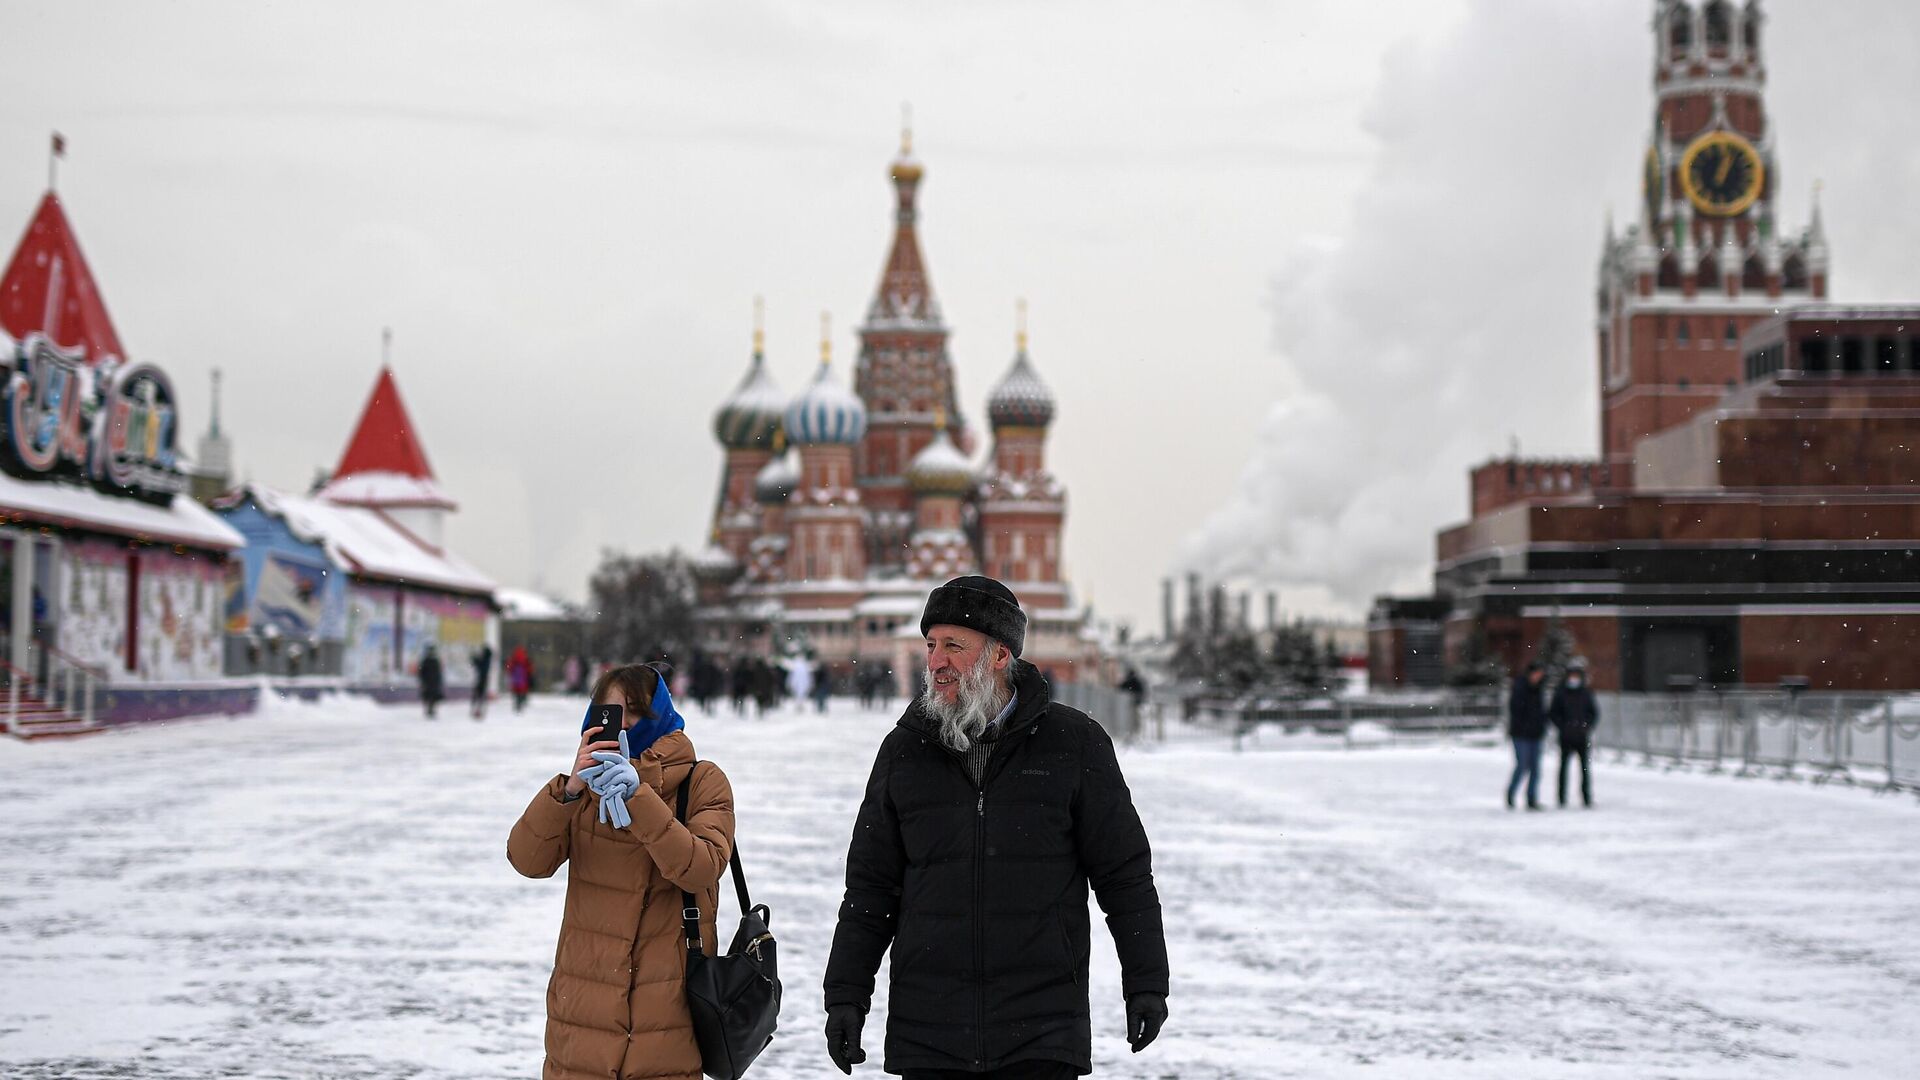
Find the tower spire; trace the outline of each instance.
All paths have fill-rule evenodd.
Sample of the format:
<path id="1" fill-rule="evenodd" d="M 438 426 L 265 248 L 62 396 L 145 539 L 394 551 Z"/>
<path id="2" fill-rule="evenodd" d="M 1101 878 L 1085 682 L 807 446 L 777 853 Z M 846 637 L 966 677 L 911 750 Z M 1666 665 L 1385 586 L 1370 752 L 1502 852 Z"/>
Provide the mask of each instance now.
<path id="1" fill-rule="evenodd" d="M 889 171 L 896 197 L 896 231 L 876 295 L 868 313 L 868 324 L 938 325 L 939 316 L 917 240 L 917 188 L 926 171 L 913 154 L 910 114 L 904 105 L 900 152 L 890 164 Z"/>
<path id="2" fill-rule="evenodd" d="M 764 301 L 762 296 L 756 294 L 754 298 L 753 311 L 753 353 L 756 358 L 764 353 Z"/>
<path id="3" fill-rule="evenodd" d="M 222 378 L 221 368 L 214 367 L 211 372 L 211 407 L 210 436 L 217 438 L 220 434 L 220 390 Z"/>
<path id="4" fill-rule="evenodd" d="M 1023 298 L 1019 298 L 1016 302 L 1016 347 L 1018 353 L 1025 354 L 1028 346 L 1027 311 L 1027 301 Z"/>
<path id="5" fill-rule="evenodd" d="M 830 366 L 832 353 L 831 338 L 831 313 L 823 310 L 820 317 L 821 327 L 820 352 L 821 364 L 823 368 Z"/>

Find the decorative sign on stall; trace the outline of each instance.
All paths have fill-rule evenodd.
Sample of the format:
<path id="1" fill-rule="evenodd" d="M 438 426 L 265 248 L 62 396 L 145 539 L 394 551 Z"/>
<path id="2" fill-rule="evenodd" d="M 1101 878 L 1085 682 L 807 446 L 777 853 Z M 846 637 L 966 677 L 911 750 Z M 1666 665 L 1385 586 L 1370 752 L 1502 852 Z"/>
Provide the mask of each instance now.
<path id="1" fill-rule="evenodd" d="M 187 486 L 176 457 L 176 400 L 167 376 L 151 364 L 125 364 L 110 356 L 90 366 L 82 353 L 62 350 L 38 333 L 25 338 L 6 359 L 4 405 L 0 410 L 0 466 L 25 479 L 50 479 L 63 476 L 87 481 L 107 492 L 164 504 Z"/>

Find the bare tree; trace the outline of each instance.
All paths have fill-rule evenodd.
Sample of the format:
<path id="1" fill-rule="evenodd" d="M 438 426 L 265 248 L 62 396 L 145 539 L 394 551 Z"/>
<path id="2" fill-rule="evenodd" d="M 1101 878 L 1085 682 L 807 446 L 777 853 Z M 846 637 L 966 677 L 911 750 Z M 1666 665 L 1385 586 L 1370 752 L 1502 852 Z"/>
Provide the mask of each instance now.
<path id="1" fill-rule="evenodd" d="M 690 564 L 677 550 L 665 554 L 631 555 L 607 550 L 590 580 L 591 646 L 596 658 L 617 663 L 665 661 L 678 665 L 688 663 L 695 643 L 694 611 L 696 591 Z"/>

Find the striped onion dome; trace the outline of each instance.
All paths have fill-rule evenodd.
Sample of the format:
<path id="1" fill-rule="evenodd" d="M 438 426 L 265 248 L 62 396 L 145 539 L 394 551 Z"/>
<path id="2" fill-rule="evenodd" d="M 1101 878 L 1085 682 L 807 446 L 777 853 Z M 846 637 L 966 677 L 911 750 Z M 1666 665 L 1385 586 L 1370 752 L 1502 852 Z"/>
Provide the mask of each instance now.
<path id="1" fill-rule="evenodd" d="M 993 427 L 1009 426 L 1045 427 L 1053 419 L 1055 410 L 1055 399 L 1035 371 L 1024 348 L 1018 352 L 1011 368 L 989 394 L 988 412 Z"/>
<path id="2" fill-rule="evenodd" d="M 808 387 L 787 406 L 784 421 L 788 441 L 795 446 L 826 445 L 855 445 L 866 431 L 867 419 L 865 406 L 857 395 L 833 379 L 830 365 L 823 362 L 818 374 Z"/>
<path id="3" fill-rule="evenodd" d="M 943 422 L 938 429 L 932 441 L 915 456 L 905 475 L 912 490 L 919 495 L 965 495 L 974 485 L 973 467 L 952 441 Z"/>
<path id="4" fill-rule="evenodd" d="M 756 349 L 750 368 L 738 386 L 723 402 L 715 414 L 713 430 L 719 441 L 728 449 L 757 449 L 770 448 L 781 423 L 786 398 L 767 371 L 762 353 Z"/>
<path id="5" fill-rule="evenodd" d="M 755 500 L 763 505 L 784 502 L 797 487 L 801 477 L 800 471 L 791 453 L 781 453 L 769 460 L 759 471 L 755 479 Z"/>

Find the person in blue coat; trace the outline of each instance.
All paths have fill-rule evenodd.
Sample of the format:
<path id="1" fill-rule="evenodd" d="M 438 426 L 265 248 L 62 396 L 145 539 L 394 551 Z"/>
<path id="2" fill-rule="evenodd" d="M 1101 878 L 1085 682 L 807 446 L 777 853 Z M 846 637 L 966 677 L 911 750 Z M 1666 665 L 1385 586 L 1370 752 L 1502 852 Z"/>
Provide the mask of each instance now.
<path id="1" fill-rule="evenodd" d="M 1508 702 L 1509 734 L 1513 744 L 1515 763 L 1506 792 L 1506 805 L 1510 810 L 1515 808 L 1516 795 L 1524 777 L 1527 787 L 1527 808 L 1536 811 L 1541 809 L 1538 796 L 1540 756 L 1547 725 L 1547 708 L 1545 700 L 1544 669 L 1539 662 L 1529 662 L 1522 673 L 1513 679 Z"/>

